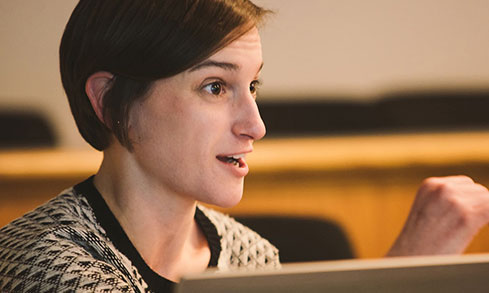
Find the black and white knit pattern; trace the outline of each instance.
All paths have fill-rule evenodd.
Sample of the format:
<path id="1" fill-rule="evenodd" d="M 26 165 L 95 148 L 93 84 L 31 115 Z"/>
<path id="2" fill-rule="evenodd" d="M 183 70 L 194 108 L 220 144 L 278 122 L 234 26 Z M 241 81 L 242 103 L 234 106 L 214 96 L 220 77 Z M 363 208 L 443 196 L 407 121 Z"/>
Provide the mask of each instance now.
<path id="1" fill-rule="evenodd" d="M 150 292 L 146 283 L 128 258 L 116 249 L 97 220 L 92 209 L 83 195 L 78 194 L 72 189 L 68 189 L 60 195 L 42 206 L 0 229 L 0 292 Z M 259 235 L 227 216 L 213 210 L 198 206 L 215 226 L 221 239 L 221 252 L 219 256 L 217 267 L 222 270 L 245 268 L 249 269 L 262 268 L 276 268 L 280 267 L 277 249 Z"/>

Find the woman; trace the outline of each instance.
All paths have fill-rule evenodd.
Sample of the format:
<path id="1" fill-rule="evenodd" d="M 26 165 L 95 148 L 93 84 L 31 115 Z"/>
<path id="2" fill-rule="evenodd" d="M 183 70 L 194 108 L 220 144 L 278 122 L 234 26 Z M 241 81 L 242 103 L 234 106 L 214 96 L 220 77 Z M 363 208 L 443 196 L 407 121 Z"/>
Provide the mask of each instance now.
<path id="1" fill-rule="evenodd" d="M 60 47 L 61 77 L 78 129 L 87 142 L 104 153 L 104 159 L 96 175 L 65 191 L 56 198 L 0 230 L 0 292 L 169 292 L 176 281 L 186 273 L 202 271 L 212 265 L 221 269 L 250 268 L 276 268 L 280 266 L 277 249 L 257 234 L 224 215 L 198 205 L 198 201 L 225 207 L 235 205 L 242 196 L 243 180 L 248 171 L 245 155 L 252 151 L 252 143 L 266 134 L 255 101 L 260 71 L 263 64 L 257 27 L 267 12 L 246 0 L 81 0 L 69 20 Z M 461 252 L 480 227 L 489 221 L 489 192 L 465 176 L 427 179 L 420 189 L 407 224 L 388 255 L 405 255 Z"/>
<path id="2" fill-rule="evenodd" d="M 241 199 L 244 177 L 247 173 L 246 154 L 252 151 L 253 141 L 263 137 L 266 132 L 255 101 L 259 75 L 263 64 L 257 27 L 267 12 L 246 0 L 216 0 L 194 1 L 170 0 L 81 0 L 69 20 L 60 45 L 61 76 L 79 131 L 88 143 L 104 153 L 104 159 L 96 175 L 66 191 L 50 202 L 4 228 L 1 235 L 2 256 L 0 269 L 6 271 L 0 279 L 0 291 L 27 292 L 107 291 L 114 292 L 169 292 L 172 286 L 183 274 L 202 271 L 211 265 L 222 269 L 279 267 L 277 249 L 253 232 L 224 215 L 197 205 L 197 201 L 225 207 L 235 205 Z"/>

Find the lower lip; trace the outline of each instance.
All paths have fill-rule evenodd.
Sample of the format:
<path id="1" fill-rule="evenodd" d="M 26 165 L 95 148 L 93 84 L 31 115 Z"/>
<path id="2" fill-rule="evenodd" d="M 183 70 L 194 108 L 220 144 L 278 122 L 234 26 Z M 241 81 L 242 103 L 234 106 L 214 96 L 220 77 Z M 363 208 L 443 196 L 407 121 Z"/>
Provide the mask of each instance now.
<path id="1" fill-rule="evenodd" d="M 243 166 L 241 168 L 239 165 L 237 166 L 231 163 L 226 163 L 219 160 L 217 160 L 229 170 L 237 177 L 244 177 L 248 174 L 249 170 L 248 166 L 244 160 L 241 162 L 243 162 Z"/>

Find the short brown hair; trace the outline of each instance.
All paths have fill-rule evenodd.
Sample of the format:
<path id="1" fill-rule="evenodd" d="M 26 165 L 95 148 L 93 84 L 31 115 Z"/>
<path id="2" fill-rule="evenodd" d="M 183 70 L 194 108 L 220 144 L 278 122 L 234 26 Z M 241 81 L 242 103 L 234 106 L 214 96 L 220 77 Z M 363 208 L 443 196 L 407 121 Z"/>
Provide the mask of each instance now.
<path id="1" fill-rule="evenodd" d="M 133 101 L 145 97 L 154 81 L 178 74 L 201 62 L 260 23 L 263 17 L 268 11 L 257 6 L 248 0 L 80 0 L 67 23 L 60 45 L 60 67 L 62 82 L 67 95 L 72 113 L 82 137 L 94 148 L 102 150 L 109 146 L 112 133 L 125 148 L 132 149 L 127 132 L 129 111 Z M 103 116 L 108 126 L 98 119 L 85 92 L 85 84 L 89 76 L 100 71 L 107 71 L 114 75 L 103 98 Z"/>

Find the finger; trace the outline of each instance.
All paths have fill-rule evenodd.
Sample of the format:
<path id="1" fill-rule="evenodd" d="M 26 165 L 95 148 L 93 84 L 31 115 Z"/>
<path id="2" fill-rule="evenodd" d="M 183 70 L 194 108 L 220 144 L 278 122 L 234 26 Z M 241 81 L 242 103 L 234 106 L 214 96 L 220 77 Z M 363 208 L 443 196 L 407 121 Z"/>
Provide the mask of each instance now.
<path id="1" fill-rule="evenodd" d="M 436 177 L 438 178 L 447 180 L 451 182 L 458 183 L 474 183 L 474 181 L 471 177 L 463 175 L 454 175 L 452 176 L 440 177 Z"/>

